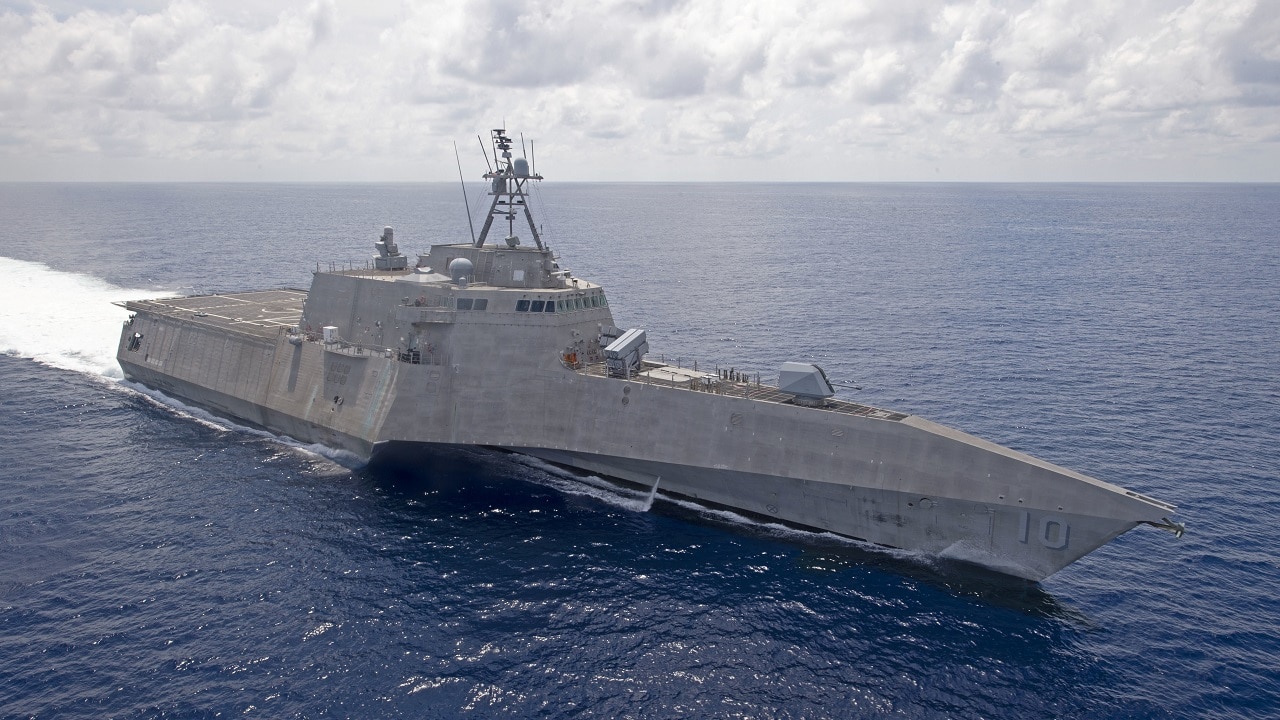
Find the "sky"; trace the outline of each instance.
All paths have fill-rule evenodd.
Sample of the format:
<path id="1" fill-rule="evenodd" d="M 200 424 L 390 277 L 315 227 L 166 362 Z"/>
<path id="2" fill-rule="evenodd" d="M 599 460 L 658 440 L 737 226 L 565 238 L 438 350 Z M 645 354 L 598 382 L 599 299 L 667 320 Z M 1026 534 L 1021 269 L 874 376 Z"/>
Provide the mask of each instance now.
<path id="1" fill-rule="evenodd" d="M 457 181 L 456 141 L 469 179 L 483 171 L 476 135 L 502 126 L 532 142 L 537 169 L 551 181 L 1280 181 L 1280 0 L 832 0 L 461 0 L 438 2 L 219 0 L 40 2 L 0 0 L 0 181 Z"/>

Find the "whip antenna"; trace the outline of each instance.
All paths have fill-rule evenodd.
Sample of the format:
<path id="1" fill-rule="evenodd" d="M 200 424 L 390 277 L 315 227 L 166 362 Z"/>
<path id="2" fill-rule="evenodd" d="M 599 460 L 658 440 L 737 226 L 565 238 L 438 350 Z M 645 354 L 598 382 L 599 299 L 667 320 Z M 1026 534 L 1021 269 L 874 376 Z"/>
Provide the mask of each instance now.
<path id="1" fill-rule="evenodd" d="M 482 153 L 486 161 L 486 165 L 491 173 L 493 172 L 493 167 L 489 162 L 488 151 L 485 147 L 480 135 L 477 133 L 477 139 L 479 144 L 481 145 Z M 455 143 L 455 152 L 456 150 L 456 141 Z"/>
<path id="2" fill-rule="evenodd" d="M 467 212 L 468 222 L 471 234 L 473 245 L 475 244 L 475 235 L 473 223 L 469 208 L 469 202 L 466 191 L 465 182 L 460 164 L 460 159 L 456 143 L 454 140 L 455 158 L 457 165 L 464 198 L 464 202 Z"/>

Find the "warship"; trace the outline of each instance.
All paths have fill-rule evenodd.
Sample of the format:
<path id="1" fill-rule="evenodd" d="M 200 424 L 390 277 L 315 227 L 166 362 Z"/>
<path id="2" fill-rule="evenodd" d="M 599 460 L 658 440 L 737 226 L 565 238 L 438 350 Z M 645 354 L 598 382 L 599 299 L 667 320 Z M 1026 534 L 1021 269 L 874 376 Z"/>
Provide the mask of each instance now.
<path id="1" fill-rule="evenodd" d="M 781 364 L 774 386 L 737 369 L 686 367 L 652 359 L 645 329 L 616 327 L 604 287 L 572 273 L 544 241 L 530 210 L 532 184 L 543 180 L 505 129 L 496 129 L 483 145 L 489 206 L 481 231 L 468 242 L 434 245 L 414 262 L 400 251 L 390 226 L 374 244 L 377 252 L 364 267 L 316 267 L 309 291 L 286 289 L 132 301 L 116 354 L 126 378 L 225 416 L 309 443 L 344 449 L 368 460 L 383 453 L 479 446 L 517 452 L 649 490 L 774 521 L 978 566 L 1030 581 L 1041 580 L 1141 523 L 1182 535 L 1171 505 L 918 417 L 841 399 L 821 367 L 799 360 Z"/>

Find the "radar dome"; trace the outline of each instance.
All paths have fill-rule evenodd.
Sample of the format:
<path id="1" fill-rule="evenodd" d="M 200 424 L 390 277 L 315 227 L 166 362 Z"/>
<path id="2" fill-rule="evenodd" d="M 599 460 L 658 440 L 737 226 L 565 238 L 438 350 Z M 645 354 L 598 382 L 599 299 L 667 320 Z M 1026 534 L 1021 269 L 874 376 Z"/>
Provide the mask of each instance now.
<path id="1" fill-rule="evenodd" d="M 473 271 L 473 264 L 468 258 L 457 258 L 448 263 L 448 269 L 450 276 L 455 283 L 463 283 L 470 277 Z"/>
<path id="2" fill-rule="evenodd" d="M 530 175 L 529 162 L 524 158 L 516 158 L 513 163 L 514 174 L 518 177 L 527 177 Z"/>

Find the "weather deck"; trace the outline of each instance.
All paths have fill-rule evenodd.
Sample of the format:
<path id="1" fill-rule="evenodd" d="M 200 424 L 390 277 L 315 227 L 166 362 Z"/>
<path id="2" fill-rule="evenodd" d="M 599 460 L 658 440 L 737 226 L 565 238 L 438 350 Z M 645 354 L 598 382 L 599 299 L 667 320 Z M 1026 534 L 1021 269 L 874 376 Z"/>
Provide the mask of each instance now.
<path id="1" fill-rule="evenodd" d="M 644 361 L 642 370 L 629 378 L 633 382 L 670 387 L 699 392 L 705 392 L 766 402 L 798 406 L 792 395 L 781 392 L 775 387 L 750 381 L 741 381 L 722 378 L 718 373 L 711 373 L 650 361 Z M 907 418 L 906 414 L 842 400 L 829 399 L 814 409 L 899 422 Z M 600 377 L 609 377 L 606 363 L 602 362 L 580 363 L 574 368 L 579 373 Z"/>
<path id="2" fill-rule="evenodd" d="M 307 295 L 306 290 L 283 289 L 237 293 L 124 302 L 124 307 L 131 311 L 144 311 L 189 322 L 199 323 L 234 331 L 265 337 L 276 337 L 281 329 L 296 326 L 302 314 L 302 308 Z"/>

